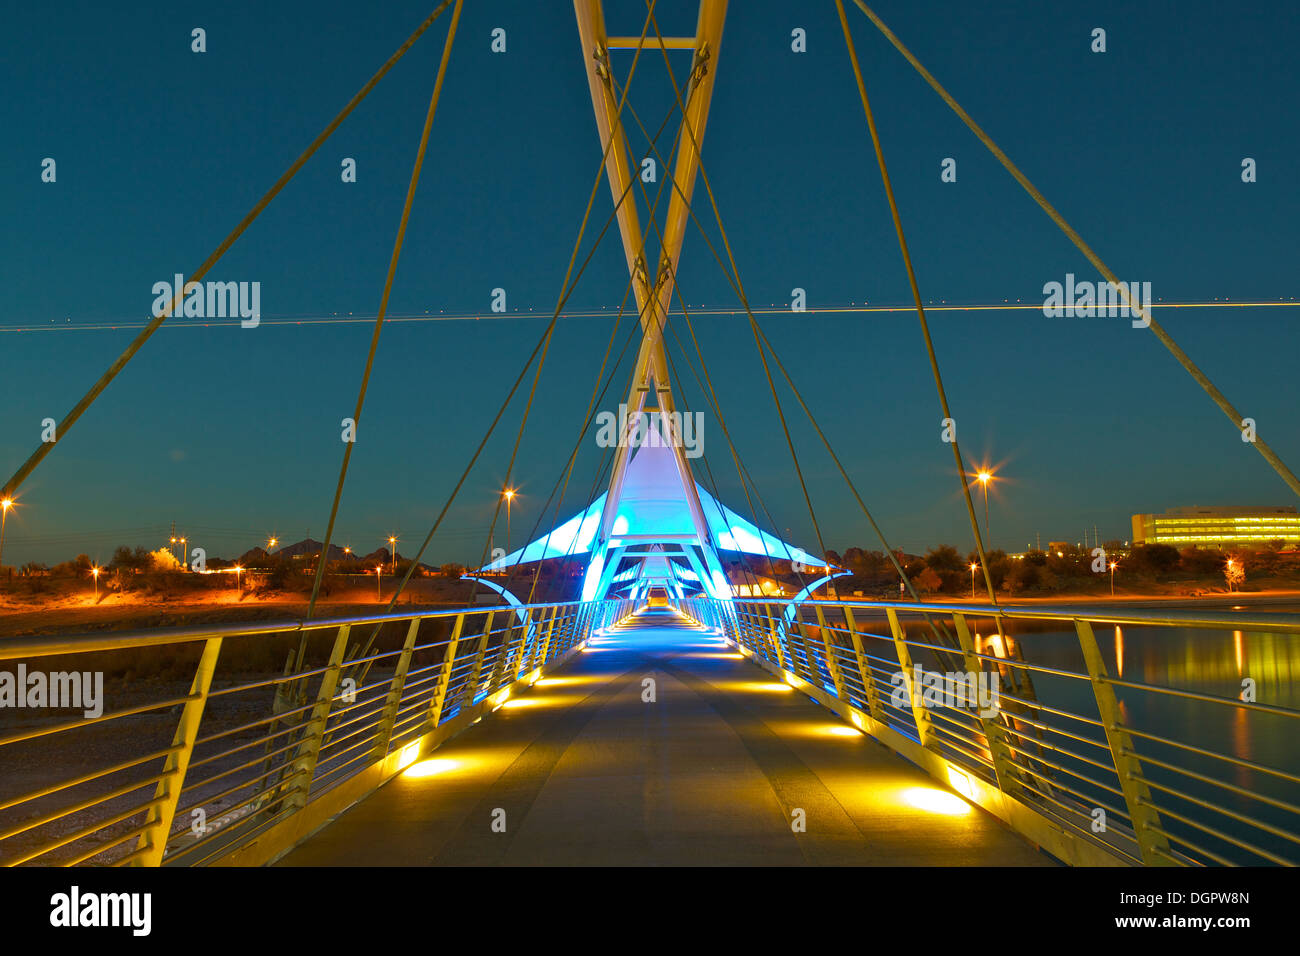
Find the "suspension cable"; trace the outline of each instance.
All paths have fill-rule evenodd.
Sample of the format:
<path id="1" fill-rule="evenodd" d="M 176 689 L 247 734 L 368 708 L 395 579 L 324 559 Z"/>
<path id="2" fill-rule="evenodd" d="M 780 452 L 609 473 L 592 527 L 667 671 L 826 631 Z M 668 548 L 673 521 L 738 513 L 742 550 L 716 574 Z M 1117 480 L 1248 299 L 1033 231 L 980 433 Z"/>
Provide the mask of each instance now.
<path id="1" fill-rule="evenodd" d="M 56 444 L 63 439 L 74 424 L 181 303 L 185 289 L 202 279 L 312 156 L 450 4 L 452 0 L 444 0 L 391 56 L 290 166 L 179 289 L 170 308 L 152 319 L 126 349 L 57 426 L 54 441 L 44 442 L 11 477 L 0 491 L 0 497 L 10 497 Z"/>
<path id="2" fill-rule="evenodd" d="M 395 606 L 429 544 L 433 538 L 522 382 L 532 362 L 548 345 L 561 312 L 612 223 L 616 220 L 620 208 L 630 193 L 630 183 L 619 198 L 576 273 L 573 268 L 604 170 L 604 163 L 614 139 L 612 135 L 601 160 L 574 247 L 566 279 L 550 322 L 509 391 L 506 398 L 462 474 L 395 590 L 384 613 L 390 612 Z M 375 624 L 358 656 L 364 657 L 372 646 L 383 624 Z M 629 82 L 637 64 L 635 58 L 629 76 Z M 640 43 L 644 44 L 645 34 L 644 27 Z M 621 122 L 621 110 L 615 122 Z M 498 498 L 497 510 L 499 514 L 500 502 Z"/>
<path id="3" fill-rule="evenodd" d="M 742 303 L 745 307 L 752 327 L 755 331 L 755 341 L 787 443 L 818 542 L 818 546 L 824 561 L 826 549 L 797 454 L 765 353 L 756 331 L 756 322 L 749 308 L 748 300 L 744 293 L 726 232 L 718 215 L 718 222 L 720 233 L 739 286 Z M 651 8 L 649 15 L 655 31 L 674 92 L 678 109 L 683 117 L 683 124 L 690 138 L 701 177 L 705 185 L 716 213 L 717 207 L 705 173 L 699 144 L 691 128 L 679 87 L 675 79 L 657 22 Z"/>
<path id="4" fill-rule="evenodd" d="M 860 9 L 1011 174 L 1088 260 L 1114 287 L 1118 287 L 1125 303 L 1136 310 L 1148 324 L 1150 330 L 1233 423 L 1234 428 L 1241 430 L 1243 419 L 1240 413 L 1152 316 L 1149 309 L 1131 302 L 1126 283 L 1120 282 L 1098 255 L 1066 221 L 991 138 L 968 114 L 863 0 L 853 0 Z M 1296 494 L 1300 496 L 1300 480 L 1257 433 L 1252 444 Z M 843 6 L 837 1 L 842 22 L 844 18 Z"/>
<path id="5" fill-rule="evenodd" d="M 880 542 L 884 552 L 895 569 L 909 594 L 916 602 L 920 602 L 920 597 L 905 570 L 875 519 L 815 418 L 774 347 L 760 327 L 759 333 L 782 375 L 822 441 Z M 726 279 L 739 298 L 741 291 L 734 277 L 715 246 L 690 203 L 685 203 L 687 211 Z M 704 182 L 711 195 L 711 188 L 701 160 L 700 168 Z M 674 186 L 685 202 L 685 196 L 674 181 Z M 686 316 L 688 328 L 694 334 L 691 320 Z M 713 209 L 717 213 L 716 201 Z"/>
<path id="6" fill-rule="evenodd" d="M 440 96 L 464 0 L 456 0 L 434 86 L 428 107 L 401 215 L 357 397 L 353 418 L 353 441 L 346 442 L 341 466 L 305 619 L 312 619 L 329 555 L 329 550 L 356 437 L 355 430 L 359 428 L 366 395 L 393 284 L 432 126 Z M 305 645 L 305 637 L 299 648 L 298 663 L 301 667 Z"/>
<path id="7" fill-rule="evenodd" d="M 726 439 L 734 461 L 751 517 L 757 522 L 757 514 L 750 496 L 749 485 L 753 483 L 740 457 L 737 449 L 728 429 L 712 384 L 690 317 L 685 301 L 680 289 L 674 265 L 666 260 L 666 265 L 669 271 L 669 280 L 677 297 L 680 310 L 690 332 L 705 380 L 708 384 L 707 392 L 694 369 L 675 329 L 665 315 L 665 327 L 669 329 L 677 342 L 679 350 L 696 380 L 702 394 L 710 404 Z M 666 163 L 656 151 L 652 140 L 650 147 L 656 154 L 668 172 L 668 176 L 661 184 L 661 192 L 663 184 L 671 180 L 688 213 L 694 215 L 689 204 L 685 202 L 685 195 L 676 181 L 671 162 L 672 158 L 671 154 Z M 651 207 L 650 224 L 654 228 L 661 247 L 664 243 L 664 238 L 653 212 L 657 208 L 659 200 L 657 195 L 655 204 Z M 776 526 L 761 497 L 755 484 L 753 493 L 758 496 L 769 525 L 775 530 Z M 646 129 L 634 107 L 629 104 L 629 110 L 634 120 L 649 140 Z M 777 577 L 771 555 L 767 554 L 769 572 L 774 581 Z M 794 571 L 802 588 L 805 584 L 802 572 Z M 787 557 L 793 561 L 789 551 L 788 543 L 781 539 L 787 547 Z M 714 496 L 718 498 L 716 482 L 713 482 Z M 648 204 L 648 197 L 642 184 L 642 193 Z M 710 480 L 712 481 L 711 469 L 706 460 L 706 468 L 710 473 Z M 669 361 L 671 371 L 671 356 L 665 351 Z M 687 125 L 684 118 L 682 126 Z"/>
<path id="8" fill-rule="evenodd" d="M 878 163 L 895 230 L 917 313 L 944 419 L 953 420 L 943 384 L 918 285 L 873 114 L 871 110 L 855 48 L 853 44 L 842 0 L 835 0 L 856 81 Z M 969 481 L 954 429 L 950 441 L 967 511 L 991 605 L 997 609 L 997 600 L 972 498 Z"/>

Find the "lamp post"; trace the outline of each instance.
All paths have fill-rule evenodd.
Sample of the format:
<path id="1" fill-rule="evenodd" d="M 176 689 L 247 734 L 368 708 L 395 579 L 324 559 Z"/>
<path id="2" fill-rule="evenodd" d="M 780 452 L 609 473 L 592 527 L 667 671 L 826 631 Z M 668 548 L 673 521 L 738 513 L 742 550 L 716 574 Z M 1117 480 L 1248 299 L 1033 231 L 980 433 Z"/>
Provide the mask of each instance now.
<path id="1" fill-rule="evenodd" d="M 2 559 L 4 539 L 4 530 L 8 512 L 15 502 L 10 498 L 4 498 L 0 503 L 0 558 Z M 0 560 L 0 569 L 3 567 L 2 560 Z"/>
<path id="2" fill-rule="evenodd" d="M 1114 597 L 1114 573 L 1118 563 L 1112 560 L 1109 565 L 1111 582 L 1111 596 Z"/>
<path id="3" fill-rule="evenodd" d="M 971 563 L 969 567 L 971 574 L 971 596 L 973 600 L 975 596 L 975 572 L 978 567 L 978 563 Z"/>
<path id="4" fill-rule="evenodd" d="M 98 598 L 97 586 L 98 578 L 102 568 L 96 566 L 91 569 L 92 576 L 94 580 L 94 596 L 96 603 Z"/>
<path id="5" fill-rule="evenodd" d="M 275 548 L 278 542 L 278 538 L 271 536 L 273 537 L 269 537 L 267 549 L 269 554 L 271 549 Z"/>
<path id="6" fill-rule="evenodd" d="M 511 506 L 513 499 L 517 493 L 515 489 L 511 488 L 507 488 L 502 491 L 507 503 L 507 524 L 506 551 L 509 555 L 510 549 Z"/>
<path id="7" fill-rule="evenodd" d="M 236 565 L 234 569 L 236 571 L 237 579 L 237 591 L 242 594 L 242 580 L 241 576 L 242 572 L 242 566 Z"/>
<path id="8" fill-rule="evenodd" d="M 189 568 L 188 561 L 187 539 L 183 536 L 180 540 L 181 546 L 181 569 L 186 572 Z"/>
<path id="9" fill-rule="evenodd" d="M 395 552 L 396 537 L 390 535 L 388 540 L 390 545 L 390 555 L 392 571 L 395 575 L 395 564 L 396 550 Z"/>
<path id="10" fill-rule="evenodd" d="M 382 602 L 381 580 L 382 564 L 375 567 L 376 574 L 377 588 L 377 601 Z"/>
<path id="11" fill-rule="evenodd" d="M 993 477 L 991 473 L 986 470 L 981 470 L 977 476 L 977 480 L 981 483 L 983 490 L 985 517 L 985 532 L 986 546 L 990 536 L 989 527 L 988 486 Z"/>

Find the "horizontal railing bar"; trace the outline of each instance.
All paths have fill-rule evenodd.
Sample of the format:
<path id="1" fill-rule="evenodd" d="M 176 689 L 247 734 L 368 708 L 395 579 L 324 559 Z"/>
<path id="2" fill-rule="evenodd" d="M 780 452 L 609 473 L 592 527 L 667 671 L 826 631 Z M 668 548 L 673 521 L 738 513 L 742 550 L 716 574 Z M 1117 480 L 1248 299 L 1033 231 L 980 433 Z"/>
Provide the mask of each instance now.
<path id="1" fill-rule="evenodd" d="M 94 718 L 75 719 L 61 724 L 39 727 L 0 738 L 0 747 L 57 733 L 89 726 L 126 716 L 131 716 L 180 705 L 199 699 L 197 695 L 188 695 L 181 697 L 104 714 Z"/>
<path id="2" fill-rule="evenodd" d="M 165 757 L 184 748 L 178 744 L 142 757 L 120 763 L 106 769 L 95 771 L 70 780 L 48 786 L 0 803 L 0 811 L 6 810 L 24 803 L 68 789 L 130 768 L 154 759 Z"/>
<path id="3" fill-rule="evenodd" d="M 1240 767 L 1268 774 L 1292 782 L 1300 783 L 1300 777 L 1293 774 L 1230 755 L 1217 753 L 1157 735 L 1136 730 L 1130 727 L 1125 727 L 1124 732 L 1133 736 L 1157 742 L 1190 752 L 1224 761 Z M 1141 754 L 1125 750 L 1125 755 L 1133 756 L 1144 760 L 1148 758 Z"/>
<path id="4" fill-rule="evenodd" d="M 166 799 L 165 795 L 155 797 L 146 803 L 119 814 L 107 820 L 96 821 L 55 841 L 3 861 L 0 866 L 16 866 L 83 838 L 97 831 L 113 825 L 139 813 L 148 810 L 161 803 Z"/>
<path id="5" fill-rule="evenodd" d="M 1148 807 L 1164 816 L 1168 816 L 1237 848 L 1251 853 L 1282 866 L 1294 866 L 1294 863 L 1238 838 L 1224 833 L 1212 827 L 1195 821 L 1166 807 L 1157 805 L 1148 800 L 1139 798 L 1139 804 Z M 1170 833 L 1166 830 L 1151 826 L 1172 841 L 1187 842 L 1182 838 Z"/>

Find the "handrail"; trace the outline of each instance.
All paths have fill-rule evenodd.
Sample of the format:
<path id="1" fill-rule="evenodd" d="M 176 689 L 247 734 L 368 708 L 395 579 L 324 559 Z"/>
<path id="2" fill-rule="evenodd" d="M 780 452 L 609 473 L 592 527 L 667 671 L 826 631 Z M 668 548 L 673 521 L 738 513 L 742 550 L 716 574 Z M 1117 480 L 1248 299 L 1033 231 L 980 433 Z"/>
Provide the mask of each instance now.
<path id="1" fill-rule="evenodd" d="M 488 605 L 320 620 L 236 623 L 136 632 L 31 637 L 0 641 L 0 659 L 10 673 L 23 665 L 30 676 L 49 661 L 47 680 L 82 678 L 75 655 L 95 654 L 94 666 L 117 672 L 148 673 L 160 648 L 197 646 L 202 650 L 187 682 L 120 682 L 100 697 L 101 715 L 70 718 L 66 709 L 5 710 L 6 716 L 21 715 L 22 725 L 0 734 L 0 762 L 22 761 L 41 779 L 23 778 L 21 789 L 0 776 L 0 863 L 141 865 L 264 862 L 462 729 L 503 703 L 518 684 L 532 682 L 600 631 L 632 613 L 631 601 L 545 602 L 516 607 Z M 263 659 L 250 672 L 247 655 L 261 639 L 291 640 L 298 635 L 316 638 L 298 671 L 270 675 Z M 357 658 L 351 630 L 377 624 L 380 640 L 366 656 Z M 287 708 L 275 706 L 276 689 L 290 684 L 302 695 Z M 162 652 L 171 670 L 195 651 Z"/>
<path id="2" fill-rule="evenodd" d="M 48 635 L 0 639 L 0 661 L 65 653 L 74 653 L 187 643 L 218 637 L 239 637 L 278 633 L 294 633 L 329 630 L 344 625 L 352 626 L 438 618 L 461 614 L 480 614 L 492 611 L 523 611 L 553 607 L 546 603 L 516 606 L 496 605 L 481 605 L 414 612 L 341 618 L 301 620 L 293 619 L 237 625 L 207 625 L 179 628 L 160 628 L 136 633 L 95 632 L 76 635 Z"/>
<path id="3" fill-rule="evenodd" d="M 1231 717 L 1234 733 L 1272 735 L 1288 731 L 1300 710 L 1257 687 L 1258 696 L 1225 697 L 1197 686 L 1166 686 L 1148 675 L 1111 677 L 1092 625 L 1266 633 L 1300 641 L 1300 615 L 1289 613 L 1224 613 L 1152 608 L 1113 608 L 1094 605 L 1025 607 L 862 600 L 698 599 L 672 602 L 683 614 L 718 628 L 729 643 L 914 762 L 995 814 L 1069 862 L 1096 862 L 1098 850 L 1117 861 L 1151 865 L 1300 864 L 1294 845 L 1300 842 L 1300 748 L 1276 766 L 1252 751 L 1250 760 L 1184 739 Z M 947 617 L 960 647 L 935 645 L 924 624 L 935 617 Z M 1011 677 L 1022 670 L 1043 676 L 1035 696 L 1017 694 Z M 981 644 L 970 623 L 998 617 L 998 643 Z M 997 692 L 994 708 L 971 707 L 979 686 Z M 1180 707 L 1175 729 L 1152 724 L 1152 714 L 1173 713 L 1172 700 Z M 942 663 L 958 651 L 965 671 L 948 674 Z M 1008 624 L 1046 625 L 1015 635 Z M 886 629 L 861 619 L 878 615 L 889 621 Z M 1070 641 L 1034 639 L 1058 631 Z M 1086 757 L 1066 743 L 1091 744 Z M 1231 780 L 1221 779 L 1225 766 L 1235 769 Z"/>

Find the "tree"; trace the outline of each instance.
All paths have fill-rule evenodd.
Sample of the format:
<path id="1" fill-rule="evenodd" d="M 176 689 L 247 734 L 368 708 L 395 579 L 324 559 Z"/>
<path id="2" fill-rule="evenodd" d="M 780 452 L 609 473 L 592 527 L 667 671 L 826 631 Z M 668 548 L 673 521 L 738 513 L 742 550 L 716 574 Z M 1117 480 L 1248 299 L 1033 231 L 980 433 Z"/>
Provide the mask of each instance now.
<path id="1" fill-rule="evenodd" d="M 1240 557 L 1229 557 L 1224 566 L 1224 574 L 1229 590 L 1239 589 L 1241 585 L 1245 582 L 1245 574 L 1244 563 Z"/>
<path id="2" fill-rule="evenodd" d="M 1177 567 L 1181 556 L 1175 547 L 1164 544 L 1150 544 L 1134 547 L 1127 562 L 1131 570 L 1152 575 L 1169 573 Z"/>
<path id="3" fill-rule="evenodd" d="M 136 571 L 149 570 L 153 564 L 151 554 L 146 548 L 137 547 L 133 550 L 129 547 L 124 545 L 117 548 L 108 566 L 111 570 L 132 572 Z"/>
<path id="4" fill-rule="evenodd" d="M 171 550 L 167 548 L 161 548 L 149 554 L 152 569 L 159 571 L 171 571 L 178 570 L 181 565 Z"/>
<path id="5" fill-rule="evenodd" d="M 962 570 L 962 564 L 960 556 L 956 549 L 949 545 L 940 545 L 928 550 L 925 559 L 926 565 L 937 572 L 952 571 Z"/>
<path id="6" fill-rule="evenodd" d="M 1181 552 L 1180 565 L 1183 571 L 1196 576 L 1214 575 L 1220 572 L 1224 566 L 1225 556 L 1222 552 L 1216 549 L 1202 549 L 1190 547 Z"/>
<path id="7" fill-rule="evenodd" d="M 918 574 L 912 577 L 913 585 L 919 593 L 925 594 L 932 593 L 940 589 L 943 583 L 939 575 L 931 568 L 927 566 Z"/>

